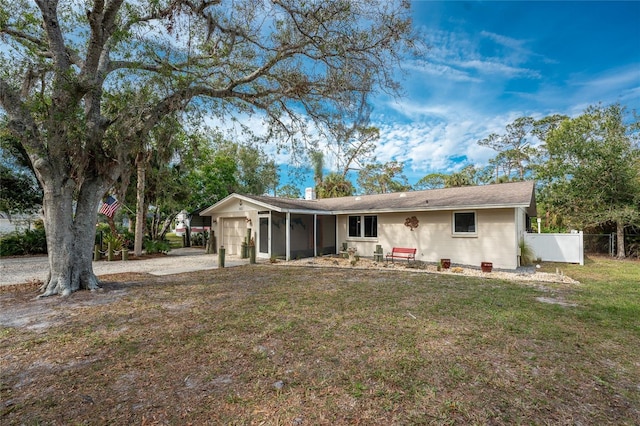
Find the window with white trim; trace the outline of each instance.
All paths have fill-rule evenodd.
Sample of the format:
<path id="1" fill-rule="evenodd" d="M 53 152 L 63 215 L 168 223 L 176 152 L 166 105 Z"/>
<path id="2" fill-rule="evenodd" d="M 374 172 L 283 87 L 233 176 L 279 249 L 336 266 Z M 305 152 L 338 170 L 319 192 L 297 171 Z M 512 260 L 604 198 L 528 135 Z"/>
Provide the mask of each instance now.
<path id="1" fill-rule="evenodd" d="M 360 216 L 348 216 L 348 236 L 354 238 L 359 238 L 363 237 L 368 238 L 373 238 L 377 237 L 377 216 L 373 215 L 364 215 Z"/>
<path id="2" fill-rule="evenodd" d="M 477 217 L 475 212 L 471 211 L 469 212 L 453 212 L 453 235 L 477 235 Z"/>

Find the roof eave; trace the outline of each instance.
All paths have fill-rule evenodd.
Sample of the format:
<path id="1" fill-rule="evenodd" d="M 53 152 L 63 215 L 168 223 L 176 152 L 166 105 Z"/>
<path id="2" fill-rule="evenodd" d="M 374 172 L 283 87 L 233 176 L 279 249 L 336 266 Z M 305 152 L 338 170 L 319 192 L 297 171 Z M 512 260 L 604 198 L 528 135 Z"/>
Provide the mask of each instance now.
<path id="1" fill-rule="evenodd" d="M 224 198 L 213 205 L 203 210 L 200 214 L 202 216 L 212 216 L 215 214 L 214 210 L 228 204 L 231 200 L 235 199 L 240 200 L 254 204 L 265 208 L 266 209 L 278 211 L 283 211 L 278 207 L 240 194 L 234 193 Z"/>
<path id="2" fill-rule="evenodd" d="M 524 203 L 518 203 L 516 204 L 507 204 L 463 205 L 436 206 L 434 207 L 408 207 L 404 208 L 382 209 L 344 209 L 331 211 L 332 214 L 349 214 L 362 212 L 363 213 L 387 213 L 410 212 L 414 212 L 421 211 L 425 212 L 436 211 L 471 210 L 482 210 L 508 208 L 523 208 L 528 209 L 531 205 Z"/>

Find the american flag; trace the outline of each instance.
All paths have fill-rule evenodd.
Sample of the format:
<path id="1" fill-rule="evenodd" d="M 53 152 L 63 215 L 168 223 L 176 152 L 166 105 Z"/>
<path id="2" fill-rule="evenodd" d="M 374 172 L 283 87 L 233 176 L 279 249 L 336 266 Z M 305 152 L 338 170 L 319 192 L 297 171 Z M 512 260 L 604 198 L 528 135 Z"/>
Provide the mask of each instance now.
<path id="1" fill-rule="evenodd" d="M 118 208 L 120 207 L 120 203 L 112 196 L 108 196 L 106 200 L 103 203 L 99 211 L 99 213 L 106 215 L 108 217 L 113 217 L 113 216 Z"/>

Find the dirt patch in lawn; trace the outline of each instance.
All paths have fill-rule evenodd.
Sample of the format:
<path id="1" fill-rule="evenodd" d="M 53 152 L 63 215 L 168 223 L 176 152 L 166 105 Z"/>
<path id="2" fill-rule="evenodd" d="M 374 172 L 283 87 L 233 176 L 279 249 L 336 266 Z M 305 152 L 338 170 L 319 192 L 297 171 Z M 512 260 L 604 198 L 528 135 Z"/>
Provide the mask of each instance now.
<path id="1" fill-rule="evenodd" d="M 578 304 L 570 302 L 568 302 L 560 298 L 544 297 L 536 297 L 536 300 L 542 303 L 554 304 L 557 305 L 565 307 L 576 307 L 579 305 Z"/>
<path id="2" fill-rule="evenodd" d="M 44 332 L 48 328 L 55 325 L 62 325 L 77 314 L 77 310 L 92 306 L 110 304 L 117 301 L 132 288 L 150 278 L 147 274 L 128 274 L 122 274 L 101 276 L 102 288 L 94 292 L 83 291 L 75 293 L 72 297 L 63 298 L 59 297 L 38 298 L 42 282 L 36 282 L 0 287 L 4 290 L 0 294 L 0 326 L 22 328 L 35 331 L 40 330 Z"/>

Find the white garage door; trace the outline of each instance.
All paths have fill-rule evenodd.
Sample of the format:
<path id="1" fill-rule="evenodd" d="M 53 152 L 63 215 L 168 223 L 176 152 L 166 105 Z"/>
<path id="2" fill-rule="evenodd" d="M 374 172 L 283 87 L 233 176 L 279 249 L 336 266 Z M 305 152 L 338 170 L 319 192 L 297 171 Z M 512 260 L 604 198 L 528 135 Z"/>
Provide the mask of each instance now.
<path id="1" fill-rule="evenodd" d="M 227 218 L 223 219 L 222 236 L 222 241 L 228 255 L 241 255 L 241 245 L 246 234 L 247 230 L 246 223 L 246 219 L 244 218 Z"/>

